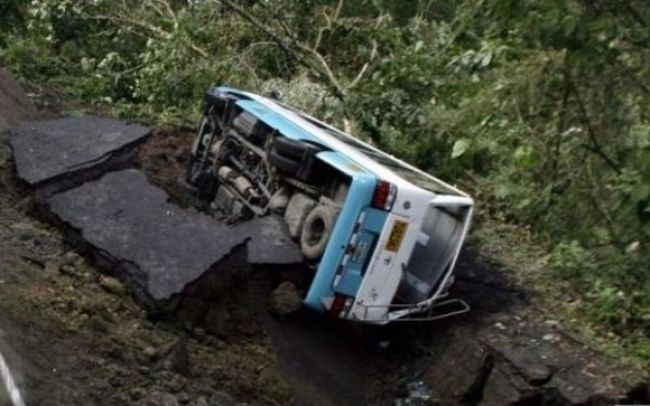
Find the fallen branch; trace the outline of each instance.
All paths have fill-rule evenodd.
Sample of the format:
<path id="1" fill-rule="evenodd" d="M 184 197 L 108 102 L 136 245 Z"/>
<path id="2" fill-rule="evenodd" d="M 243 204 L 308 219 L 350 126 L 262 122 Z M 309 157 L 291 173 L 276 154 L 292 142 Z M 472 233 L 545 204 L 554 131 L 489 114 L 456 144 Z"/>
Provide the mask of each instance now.
<path id="1" fill-rule="evenodd" d="M 376 58 L 378 46 L 377 42 L 373 39 L 373 45 L 369 59 L 363 66 L 355 78 L 345 89 L 346 91 L 352 88 L 358 84 L 363 77 L 367 71 L 372 61 Z"/>

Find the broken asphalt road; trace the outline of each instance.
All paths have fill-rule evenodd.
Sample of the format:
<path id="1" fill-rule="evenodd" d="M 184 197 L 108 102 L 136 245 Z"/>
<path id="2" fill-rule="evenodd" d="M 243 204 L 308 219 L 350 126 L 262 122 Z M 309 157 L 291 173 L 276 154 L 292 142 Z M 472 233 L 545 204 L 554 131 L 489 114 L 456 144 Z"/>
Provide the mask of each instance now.
<path id="1" fill-rule="evenodd" d="M 213 268 L 239 245 L 247 244 L 247 256 L 251 264 L 296 264 L 303 260 L 297 245 L 292 241 L 283 220 L 273 216 L 255 219 L 236 227 L 230 227 L 210 216 L 192 209 L 181 208 L 171 203 L 166 193 L 150 183 L 143 173 L 135 169 L 122 169 L 132 165 L 137 148 L 147 137 L 150 131 L 144 126 L 126 124 L 115 119 L 88 116 L 42 121 L 27 122 L 11 130 L 10 144 L 13 151 L 18 177 L 27 182 L 35 193 L 40 206 L 70 228 L 77 235 L 78 239 L 104 266 L 126 283 L 148 304 L 164 301 L 182 293 L 186 286 Z"/>

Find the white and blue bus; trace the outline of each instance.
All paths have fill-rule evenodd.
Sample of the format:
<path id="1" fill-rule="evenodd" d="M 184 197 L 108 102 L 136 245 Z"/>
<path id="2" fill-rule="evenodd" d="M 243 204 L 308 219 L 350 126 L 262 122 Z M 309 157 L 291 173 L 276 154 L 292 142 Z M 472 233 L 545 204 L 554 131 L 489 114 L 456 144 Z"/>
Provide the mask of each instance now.
<path id="1" fill-rule="evenodd" d="M 215 87 L 206 93 L 206 107 L 190 157 L 186 181 L 215 208 L 243 218 L 249 216 L 282 215 L 286 221 L 290 234 L 299 243 L 304 256 L 316 269 L 304 301 L 309 308 L 341 318 L 380 325 L 395 320 L 432 319 L 465 312 L 469 307 L 461 300 L 442 300 L 453 281 L 454 266 L 469 228 L 474 201 L 464 192 L 360 140 L 274 99 L 225 87 Z M 445 312 L 435 312 L 442 304 L 458 304 Z"/>

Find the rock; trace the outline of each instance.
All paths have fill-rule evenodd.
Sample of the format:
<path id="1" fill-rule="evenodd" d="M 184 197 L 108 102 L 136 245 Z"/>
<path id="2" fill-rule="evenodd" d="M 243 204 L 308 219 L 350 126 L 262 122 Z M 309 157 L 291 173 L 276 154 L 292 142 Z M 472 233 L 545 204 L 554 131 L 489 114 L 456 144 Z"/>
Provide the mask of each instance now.
<path id="1" fill-rule="evenodd" d="M 151 346 L 147 346 L 143 351 L 143 353 L 148 359 L 152 360 L 157 357 L 158 353 L 156 349 L 155 348 Z"/>
<path id="2" fill-rule="evenodd" d="M 485 384 L 480 403 L 481 406 L 493 406 L 512 405 L 521 403 L 531 392 L 533 388 L 528 385 L 524 380 L 519 377 L 504 364 L 497 364 L 492 370 Z"/>
<path id="3" fill-rule="evenodd" d="M 129 394 L 132 400 L 136 401 L 142 399 L 145 395 L 146 397 L 146 391 L 144 388 L 139 387 L 132 389 L 129 393 Z"/>
<path id="4" fill-rule="evenodd" d="M 77 270 L 77 269 L 74 265 L 65 263 L 59 266 L 59 272 L 64 275 L 77 278 L 81 276 L 81 272 Z"/>
<path id="5" fill-rule="evenodd" d="M 228 346 L 226 342 L 218 338 L 214 337 L 209 337 L 212 339 L 209 343 L 212 347 L 218 350 L 222 350 L 224 349 Z"/>
<path id="6" fill-rule="evenodd" d="M 191 397 L 190 396 L 187 392 L 183 391 L 179 393 L 176 396 L 177 399 L 180 404 L 187 404 L 191 401 Z"/>
<path id="7" fill-rule="evenodd" d="M 234 399 L 228 394 L 224 392 L 220 391 L 216 391 L 210 396 L 210 400 L 209 404 L 216 406 L 234 406 L 236 403 Z"/>
<path id="8" fill-rule="evenodd" d="M 108 353 L 110 357 L 118 361 L 126 363 L 130 363 L 134 361 L 134 357 L 131 348 L 121 345 L 113 345 L 111 349 L 110 349 Z"/>
<path id="9" fill-rule="evenodd" d="M 257 218 L 241 225 L 239 229 L 249 235 L 250 239 L 247 244 L 247 255 L 249 263 L 254 264 L 277 264 L 281 265 L 298 264 L 303 262 L 303 257 L 299 247 L 292 239 L 287 224 L 282 217 L 276 216 L 266 216 Z"/>
<path id="10" fill-rule="evenodd" d="M 206 336 L 206 332 L 205 329 L 198 327 L 193 329 L 193 333 L 195 337 L 200 339 L 205 337 Z"/>
<path id="11" fill-rule="evenodd" d="M 271 294 L 269 300 L 269 307 L 271 312 L 278 315 L 285 315 L 297 311 L 302 306 L 302 298 L 298 291 L 293 283 L 286 281 L 280 284 Z"/>
<path id="12" fill-rule="evenodd" d="M 419 380 L 415 380 L 407 383 L 405 386 L 406 397 L 399 399 L 400 403 L 406 405 L 426 405 L 431 404 L 432 394 L 431 390 L 423 381 Z"/>
<path id="13" fill-rule="evenodd" d="M 425 384 L 433 390 L 434 397 L 438 399 L 445 399 L 445 403 L 459 403 L 464 402 L 465 398 L 474 396 L 473 392 L 479 390 L 485 379 L 484 374 L 492 368 L 493 358 L 485 349 L 474 340 L 474 333 L 466 329 L 457 329 L 446 348 L 437 349 L 436 352 L 440 351 L 440 355 L 433 358 L 433 362 L 427 373 L 423 378 Z"/>
<path id="14" fill-rule="evenodd" d="M 284 399 L 289 400 L 291 396 L 290 392 L 284 381 L 278 376 L 276 372 L 269 368 L 263 368 L 260 372 L 257 381 L 258 387 L 262 388 L 275 399 Z M 224 404 L 225 406 L 230 404 Z"/>
<path id="15" fill-rule="evenodd" d="M 597 404 L 596 400 L 600 399 L 601 395 L 600 390 L 605 390 L 604 382 L 599 382 L 595 379 L 587 375 L 581 370 L 577 368 L 570 368 L 555 373 L 549 383 L 549 386 L 554 388 L 565 402 L 578 405 L 589 404 Z M 604 404 L 608 402 L 599 402 Z"/>
<path id="16" fill-rule="evenodd" d="M 581 347 L 572 346 L 557 333 L 548 333 L 548 323 L 541 319 L 538 325 L 530 326 L 514 335 L 510 335 L 490 329 L 479 334 L 480 341 L 486 345 L 487 349 L 495 354 L 498 362 L 485 385 L 484 396 L 485 404 L 501 404 L 512 403 L 523 404 L 530 402 L 541 404 L 599 404 L 616 403 L 604 401 L 613 390 L 610 377 L 607 372 L 608 367 L 597 356 Z"/>
<path id="17" fill-rule="evenodd" d="M 0 240 L 6 239 L 8 238 L 13 234 L 12 229 L 7 226 L 0 224 Z"/>
<path id="18" fill-rule="evenodd" d="M 93 315 L 87 322 L 86 325 L 91 329 L 98 332 L 102 333 L 106 333 L 110 331 L 110 326 L 109 322 L 102 317 L 97 315 Z"/>
<path id="19" fill-rule="evenodd" d="M 122 283 L 118 280 L 114 278 L 110 277 L 101 277 L 99 281 L 101 287 L 108 292 L 112 293 L 116 295 L 122 295 L 125 293 L 125 289 Z"/>
<path id="20" fill-rule="evenodd" d="M 190 404 L 193 406 L 209 406 L 209 404 L 207 398 L 204 396 L 199 396 L 195 401 Z"/>
<path id="21" fill-rule="evenodd" d="M 541 357 L 544 353 L 544 346 L 536 345 L 517 345 L 507 342 L 501 343 L 493 343 L 489 346 L 497 352 L 504 359 L 509 363 L 529 382 L 536 385 L 544 383 L 551 377 L 552 373 L 551 366 L 547 365 L 553 360 L 551 358 L 543 359 Z"/>
<path id="22" fill-rule="evenodd" d="M 141 400 L 138 404 L 142 406 L 178 406 L 179 404 L 175 396 L 171 394 L 162 392 L 155 391 Z"/>
<path id="23" fill-rule="evenodd" d="M 177 374 L 173 374 L 171 378 L 168 381 L 165 386 L 173 393 L 177 393 L 184 389 L 187 384 L 187 379 Z"/>
<path id="24" fill-rule="evenodd" d="M 164 365 L 165 368 L 184 375 L 189 375 L 191 371 L 191 365 L 189 356 L 186 345 L 184 340 L 180 339 L 166 348 L 160 350 L 160 353 L 165 356 Z"/>
<path id="25" fill-rule="evenodd" d="M 28 237 L 25 245 L 29 251 L 37 257 L 43 258 L 48 257 L 52 257 L 60 255 L 61 246 L 59 242 L 51 238 L 47 235 L 33 235 Z"/>
<path id="26" fill-rule="evenodd" d="M 110 385 L 114 388 L 117 388 L 123 386 L 124 383 L 121 377 L 117 376 L 112 376 L 109 380 Z"/>
<path id="27" fill-rule="evenodd" d="M 35 188 L 48 189 L 47 194 L 74 186 L 93 178 L 107 170 L 122 165 L 134 157 L 135 147 L 145 140 L 150 132 L 148 128 L 138 125 L 130 125 L 114 119 L 89 116 L 72 117 L 50 120 L 26 122 L 11 130 L 10 144 L 13 152 L 18 177 Z"/>

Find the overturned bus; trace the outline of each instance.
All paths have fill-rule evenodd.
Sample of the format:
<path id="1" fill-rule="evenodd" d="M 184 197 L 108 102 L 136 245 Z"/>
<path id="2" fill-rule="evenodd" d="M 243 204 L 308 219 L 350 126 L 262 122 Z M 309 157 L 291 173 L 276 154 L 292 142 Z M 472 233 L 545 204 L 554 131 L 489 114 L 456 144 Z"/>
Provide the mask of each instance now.
<path id="1" fill-rule="evenodd" d="M 315 273 L 303 302 L 310 308 L 340 318 L 382 325 L 397 320 L 435 319 L 465 312 L 470 308 L 460 299 L 444 299 L 453 281 L 454 266 L 469 228 L 474 201 L 464 192 L 360 140 L 274 99 L 226 87 L 215 87 L 206 93 L 205 110 L 189 157 L 185 181 L 198 196 L 210 202 L 212 207 L 240 219 L 274 214 L 283 216 L 304 257 L 315 267 Z"/>

